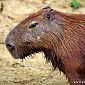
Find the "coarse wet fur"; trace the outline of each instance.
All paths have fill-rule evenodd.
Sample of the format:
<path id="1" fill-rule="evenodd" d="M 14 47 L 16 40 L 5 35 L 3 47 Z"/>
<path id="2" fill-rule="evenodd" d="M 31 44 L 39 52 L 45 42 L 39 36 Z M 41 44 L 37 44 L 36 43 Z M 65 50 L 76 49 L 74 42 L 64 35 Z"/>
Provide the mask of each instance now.
<path id="1" fill-rule="evenodd" d="M 70 14 L 62 13 L 52 9 L 51 7 L 47 6 L 36 13 L 32 14 L 24 20 L 9 33 L 6 39 L 6 46 L 13 57 L 17 59 L 18 58 L 22 59 L 29 55 L 34 53 L 37 52 L 43 51 L 45 54 L 45 58 L 46 56 L 47 61 L 51 61 L 51 62 L 55 70 L 57 66 L 61 72 L 62 71 L 65 74 L 69 81 L 70 85 L 85 85 L 85 15 L 74 14 Z"/>

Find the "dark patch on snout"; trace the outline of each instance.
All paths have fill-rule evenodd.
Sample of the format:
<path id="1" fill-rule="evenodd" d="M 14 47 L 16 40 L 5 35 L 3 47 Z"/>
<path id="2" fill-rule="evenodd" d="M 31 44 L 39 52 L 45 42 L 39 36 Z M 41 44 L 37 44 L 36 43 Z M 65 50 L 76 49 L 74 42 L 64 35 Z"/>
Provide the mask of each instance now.
<path id="1" fill-rule="evenodd" d="M 14 50 L 15 48 L 15 46 L 12 39 L 12 36 L 8 37 L 7 36 L 6 43 L 6 47 L 10 50 Z"/>

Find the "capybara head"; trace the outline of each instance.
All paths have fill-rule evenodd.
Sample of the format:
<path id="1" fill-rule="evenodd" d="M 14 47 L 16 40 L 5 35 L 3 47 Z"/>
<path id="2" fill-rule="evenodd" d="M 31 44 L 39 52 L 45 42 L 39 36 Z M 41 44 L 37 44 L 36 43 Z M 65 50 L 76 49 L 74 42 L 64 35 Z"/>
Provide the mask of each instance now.
<path id="1" fill-rule="evenodd" d="M 7 48 L 14 58 L 18 58 L 22 59 L 31 54 L 35 53 L 42 51 L 45 53 L 45 56 L 48 61 L 51 61 L 52 64 L 55 70 L 56 66 L 57 68 L 58 66 L 59 70 L 66 74 L 69 80 L 71 85 L 75 85 L 75 82 L 79 83 L 80 80 L 81 82 L 85 80 L 85 15 L 71 14 L 62 13 L 55 10 L 54 10 L 48 6 L 33 14 L 32 14 L 23 21 L 17 26 L 7 35 L 6 42 L 6 46 Z"/>
<path id="2" fill-rule="evenodd" d="M 8 49 L 14 58 L 20 58 L 22 59 L 27 56 L 35 52 L 43 51 L 47 54 L 49 54 L 52 50 L 53 52 L 53 47 L 56 47 L 52 44 L 55 43 L 56 43 L 56 46 L 60 46 L 59 45 L 57 45 L 61 43 L 59 38 L 63 39 L 62 38 L 63 30 L 59 29 L 59 25 L 56 24 L 59 24 L 59 20 L 57 20 L 55 14 L 57 12 L 49 7 L 46 7 L 36 13 L 32 14 L 26 19 L 22 22 L 9 33 L 6 39 L 6 45 Z M 57 35 L 59 36 L 54 36 Z M 58 32 L 59 30 L 59 34 Z M 55 29 L 56 28 L 58 29 Z"/>

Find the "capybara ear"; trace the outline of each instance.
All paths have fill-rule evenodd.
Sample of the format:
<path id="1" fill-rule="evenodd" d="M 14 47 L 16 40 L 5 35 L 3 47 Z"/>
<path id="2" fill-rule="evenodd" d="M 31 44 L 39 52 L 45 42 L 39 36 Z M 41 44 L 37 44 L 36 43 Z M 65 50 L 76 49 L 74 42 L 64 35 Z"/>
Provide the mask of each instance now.
<path id="1" fill-rule="evenodd" d="M 51 9 L 51 7 L 50 6 L 46 6 L 42 9 Z"/>
<path id="2" fill-rule="evenodd" d="M 43 13 L 42 14 L 45 18 L 46 19 L 50 20 L 51 21 L 54 16 L 56 12 L 56 10 L 53 10 L 51 7 L 47 6 L 44 8 L 43 9 Z"/>

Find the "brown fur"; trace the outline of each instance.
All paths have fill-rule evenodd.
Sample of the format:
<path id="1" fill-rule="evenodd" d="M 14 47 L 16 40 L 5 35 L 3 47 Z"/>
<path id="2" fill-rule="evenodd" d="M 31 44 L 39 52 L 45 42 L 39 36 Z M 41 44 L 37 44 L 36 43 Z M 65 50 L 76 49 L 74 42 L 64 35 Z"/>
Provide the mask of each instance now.
<path id="1" fill-rule="evenodd" d="M 70 85 L 85 85 L 85 15 L 72 14 L 68 14 L 62 13 L 52 9 L 50 7 L 46 7 L 36 13 L 32 14 L 27 18 L 23 21 L 10 32 L 7 37 L 6 41 L 6 45 L 8 49 L 15 59 L 16 58 L 20 58 L 22 59 L 31 54 L 35 52 L 43 51 L 45 54 L 46 59 L 51 62 L 55 70 L 57 66 L 61 72 L 62 71 L 65 75 L 66 73 L 67 78 L 69 79 Z"/>

